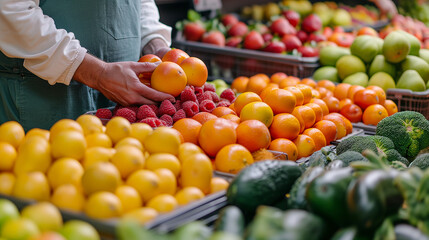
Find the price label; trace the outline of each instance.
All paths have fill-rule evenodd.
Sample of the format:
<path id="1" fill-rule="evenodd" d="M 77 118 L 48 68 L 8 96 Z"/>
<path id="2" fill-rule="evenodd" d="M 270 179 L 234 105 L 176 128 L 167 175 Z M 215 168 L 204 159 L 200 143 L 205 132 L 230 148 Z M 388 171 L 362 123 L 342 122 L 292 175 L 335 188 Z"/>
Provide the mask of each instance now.
<path id="1" fill-rule="evenodd" d="M 214 10 L 221 9 L 222 5 L 222 4 L 221 0 L 193 0 L 195 10 L 197 11 L 201 11 Z"/>

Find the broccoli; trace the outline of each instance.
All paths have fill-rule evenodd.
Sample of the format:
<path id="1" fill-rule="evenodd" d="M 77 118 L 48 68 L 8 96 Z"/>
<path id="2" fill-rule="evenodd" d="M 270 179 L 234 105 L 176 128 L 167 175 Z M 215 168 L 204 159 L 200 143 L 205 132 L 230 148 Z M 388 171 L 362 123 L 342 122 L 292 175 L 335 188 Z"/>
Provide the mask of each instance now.
<path id="1" fill-rule="evenodd" d="M 373 140 L 368 136 L 351 136 L 341 141 L 338 145 L 336 149 L 337 150 L 337 154 L 339 155 L 347 151 L 353 151 L 361 153 L 366 149 L 369 149 L 375 152 L 377 152 L 378 151 L 377 146 Z"/>
<path id="2" fill-rule="evenodd" d="M 401 155 L 398 151 L 394 149 L 389 149 L 391 150 L 387 150 L 385 153 L 390 164 L 391 164 L 395 161 L 401 162 L 407 166 L 409 165 L 409 161 Z"/>
<path id="3" fill-rule="evenodd" d="M 414 158 L 419 152 L 421 150 L 429 146 L 429 122 L 421 113 L 410 111 L 402 111 L 404 112 L 399 112 L 380 121 L 376 128 L 376 135 L 384 136 L 390 138 L 394 144 L 397 151 L 404 157 L 408 159 Z"/>
<path id="4" fill-rule="evenodd" d="M 368 159 L 364 157 L 361 153 L 353 151 L 347 151 L 337 156 L 337 159 L 341 160 L 343 162 L 347 165 L 349 165 L 350 162 L 361 161 L 368 162 Z"/>
<path id="5" fill-rule="evenodd" d="M 369 136 L 369 138 L 373 140 L 377 147 L 379 153 L 385 153 L 387 156 L 387 153 L 386 153 L 388 150 L 395 149 L 395 146 L 391 139 L 387 137 L 374 135 L 376 136 Z"/>
<path id="6" fill-rule="evenodd" d="M 409 166 L 409 167 L 413 167 L 414 166 L 419 168 L 423 170 L 429 168 L 429 153 L 424 153 L 426 154 L 421 154 L 416 157 L 411 163 Z"/>

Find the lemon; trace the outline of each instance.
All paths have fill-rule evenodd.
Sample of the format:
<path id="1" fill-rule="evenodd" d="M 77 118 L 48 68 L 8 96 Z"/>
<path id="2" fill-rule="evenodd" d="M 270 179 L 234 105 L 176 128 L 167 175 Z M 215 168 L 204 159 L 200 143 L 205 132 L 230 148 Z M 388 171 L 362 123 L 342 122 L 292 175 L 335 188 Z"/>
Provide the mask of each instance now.
<path id="1" fill-rule="evenodd" d="M 23 142 L 25 136 L 25 132 L 23 128 L 18 122 L 14 121 L 10 121 L 4 123 L 0 125 L 0 142 L 5 142 L 9 143 L 16 148 Z"/>
<path id="2" fill-rule="evenodd" d="M 51 145 L 51 150 L 53 158 L 56 159 L 64 157 L 68 157 L 73 158 L 79 160 L 84 157 L 85 151 L 87 146 L 86 141 L 82 133 L 75 131 L 71 130 L 67 130 L 58 133 L 52 138 Z"/>
<path id="3" fill-rule="evenodd" d="M 75 131 L 79 132 L 83 134 L 83 130 L 79 123 L 76 122 L 76 121 L 69 119 L 62 119 L 58 121 L 50 128 L 50 141 L 52 141 L 58 133 L 69 130 Z"/>
<path id="4" fill-rule="evenodd" d="M 116 150 L 114 149 L 102 147 L 92 147 L 87 149 L 86 148 L 85 155 L 83 161 L 83 165 L 84 169 L 86 169 L 95 163 L 102 162 L 109 162 L 113 156 L 116 152 Z"/>
<path id="5" fill-rule="evenodd" d="M 100 191 L 114 192 L 121 183 L 120 173 L 116 167 L 111 163 L 104 162 L 100 162 L 93 165 L 87 168 L 84 173 L 81 180 L 84 193 L 87 195 Z"/>
<path id="6" fill-rule="evenodd" d="M 202 192 L 206 194 L 210 192 L 210 185 L 213 173 L 213 169 L 212 164 L 210 160 L 207 155 L 199 153 L 200 154 L 194 154 L 186 157 L 183 162 L 179 182 L 182 187 L 187 187 L 191 186 L 198 187 Z"/>
<path id="7" fill-rule="evenodd" d="M 100 240 L 100 237 L 98 233 L 94 227 L 88 223 L 78 220 L 71 220 L 67 222 L 66 222 L 60 232 L 67 240 Z"/>
<path id="8" fill-rule="evenodd" d="M 17 175 L 14 187 L 12 193 L 12 195 L 16 197 L 36 200 L 41 201 L 45 201 L 49 200 L 50 194 L 50 189 L 48 181 L 45 176 L 42 172 L 32 172 L 28 173 L 24 173 Z"/>
<path id="9" fill-rule="evenodd" d="M 143 169 L 145 163 L 145 159 L 143 154 L 141 150 L 133 146 L 122 146 L 116 150 L 116 152 L 113 156 L 111 160 L 118 170 L 123 178 L 126 178 L 133 172 L 140 169 Z"/>
<path id="10" fill-rule="evenodd" d="M 131 123 L 131 128 L 130 137 L 137 138 L 135 139 L 139 140 L 143 145 L 146 138 L 149 134 L 153 132 L 153 130 L 151 126 L 145 123 L 133 123 L 132 125 Z"/>
<path id="11" fill-rule="evenodd" d="M 50 136 L 50 132 L 48 130 L 37 128 L 33 128 L 26 133 L 25 138 L 29 138 L 33 136 L 38 136 L 42 137 L 48 141 L 49 141 Z"/>
<path id="12" fill-rule="evenodd" d="M 98 219 L 106 219 L 118 217 L 122 214 L 123 209 L 122 204 L 119 198 L 115 194 L 108 192 L 101 191 L 93 194 L 89 197 L 86 203 L 84 208 L 84 212 L 90 217 Z"/>
<path id="13" fill-rule="evenodd" d="M 142 225 L 147 223 L 151 221 L 157 217 L 158 216 L 158 212 L 155 209 L 147 207 L 143 207 L 141 208 L 135 209 L 126 213 L 122 216 L 122 219 L 127 220 L 132 220 L 137 222 Z"/>
<path id="14" fill-rule="evenodd" d="M 126 146 L 133 146 L 137 148 L 141 151 L 144 151 L 143 146 L 141 142 L 135 138 L 131 137 L 127 137 L 122 139 L 117 143 L 115 145 L 115 149 L 118 149 L 119 147 Z"/>
<path id="15" fill-rule="evenodd" d="M 28 219 L 24 218 L 20 217 L 22 218 L 13 219 L 5 223 L 2 228 L 1 231 L 0 237 L 2 237 L 9 240 L 25 240 L 30 239 L 33 237 L 35 237 L 40 234 L 40 232 L 36 224 L 32 221 Z"/>
<path id="16" fill-rule="evenodd" d="M 147 151 L 152 154 L 155 153 L 169 153 L 174 155 L 178 155 L 178 150 L 181 143 L 180 133 L 176 130 L 171 128 L 165 127 L 160 127 L 155 129 L 152 133 L 147 136 L 144 142 L 144 146 Z"/>
<path id="17" fill-rule="evenodd" d="M 16 179 L 14 174 L 7 172 L 2 172 L 4 173 L 0 173 L 0 194 L 11 195 L 15 182 Z"/>
<path id="18" fill-rule="evenodd" d="M 227 190 L 227 189 L 229 186 L 229 182 L 226 180 L 222 178 L 218 177 L 214 177 L 211 179 L 210 186 L 210 193 L 213 193 L 218 192 L 223 190 Z"/>
<path id="19" fill-rule="evenodd" d="M 139 193 L 140 196 L 144 202 L 148 201 L 159 193 L 160 189 L 160 180 L 158 176 L 154 173 L 152 171 L 146 170 L 137 170 L 137 171 L 131 174 L 128 178 L 126 182 L 126 184 L 130 186 L 135 188 Z"/>
<path id="20" fill-rule="evenodd" d="M 181 166 L 181 165 L 177 157 L 174 155 L 166 153 L 157 153 L 155 154 L 151 154 L 147 160 L 146 161 L 146 168 L 149 170 L 155 170 L 161 168 L 166 168 L 172 171 L 176 177 L 180 174 Z"/>
<path id="21" fill-rule="evenodd" d="M 55 189 L 52 195 L 51 200 L 52 203 L 61 209 L 78 212 L 82 211 L 85 201 L 85 197 L 84 197 L 82 192 L 78 190 L 78 187 L 74 185 L 70 184 L 64 184 L 66 185 L 62 185 Z"/>
<path id="22" fill-rule="evenodd" d="M 4 142 L 0 142 L 0 171 L 11 171 L 13 168 L 15 161 L 17 157 L 17 152 L 13 145 L 9 144 L 11 143 Z"/>
<path id="23" fill-rule="evenodd" d="M 178 154 L 178 158 L 181 163 L 182 163 L 186 156 L 198 153 L 204 153 L 202 149 L 198 146 L 194 144 L 189 142 L 184 142 L 186 143 L 182 143 L 179 147 Z"/>
<path id="24" fill-rule="evenodd" d="M 87 144 L 87 148 L 96 147 L 96 146 L 101 147 L 110 148 L 113 146 L 112 142 L 110 138 L 107 134 L 103 133 L 95 133 L 87 135 L 85 137 Z"/>
<path id="25" fill-rule="evenodd" d="M 176 193 L 177 187 L 177 181 L 176 177 L 172 171 L 166 168 L 160 168 L 153 171 L 159 178 L 160 180 L 160 185 L 159 189 L 160 193 L 164 193 L 168 194 L 173 195 Z"/>
<path id="26" fill-rule="evenodd" d="M 205 197 L 204 193 L 198 188 L 196 187 L 186 187 L 182 189 L 175 194 L 175 197 L 179 205 L 185 205 L 191 202 L 199 200 Z"/>
<path id="27" fill-rule="evenodd" d="M 49 142 L 42 137 L 38 136 L 34 136 L 27 139 L 19 146 L 18 151 L 18 155 L 15 162 L 14 171 L 17 174 L 25 173 L 29 172 L 36 171 L 46 172 L 51 164 L 51 148 Z"/>
<path id="28" fill-rule="evenodd" d="M 129 136 L 131 131 L 131 126 L 130 122 L 126 119 L 122 117 L 113 117 L 106 125 L 106 129 L 105 133 L 109 136 L 114 144 L 118 142 L 122 139 Z"/>
<path id="29" fill-rule="evenodd" d="M 123 212 L 125 213 L 138 208 L 141 208 L 143 204 L 140 196 L 136 189 L 130 186 L 123 185 L 123 186 L 118 187 L 115 192 L 115 195 L 118 197 L 122 204 L 123 208 Z"/>
<path id="30" fill-rule="evenodd" d="M 61 158 L 54 162 L 48 171 L 47 177 L 50 184 L 53 189 L 55 189 L 60 186 L 66 184 L 73 184 L 77 186 L 80 185 L 82 176 L 84 172 L 82 165 L 76 160 L 72 158 Z"/>
<path id="31" fill-rule="evenodd" d="M 78 123 L 79 123 L 83 130 L 84 135 L 86 136 L 90 134 L 97 133 L 102 133 L 103 131 L 103 125 L 100 119 L 93 115 L 85 114 L 80 116 L 76 119 L 77 124 Z"/>
<path id="32" fill-rule="evenodd" d="M 63 222 L 61 214 L 57 208 L 52 204 L 48 202 L 40 202 L 32 205 L 29 205 L 22 209 L 21 214 L 22 217 L 32 220 L 38 226 L 39 230 L 43 232 L 48 231 L 59 231 L 63 224 Z"/>
<path id="33" fill-rule="evenodd" d="M 157 196 L 156 196 L 150 200 L 147 204 L 147 207 L 153 208 L 159 212 L 160 213 L 164 213 L 172 211 L 176 208 L 178 207 L 178 203 L 176 199 L 176 198 L 171 195 L 167 194 L 161 194 Z"/>

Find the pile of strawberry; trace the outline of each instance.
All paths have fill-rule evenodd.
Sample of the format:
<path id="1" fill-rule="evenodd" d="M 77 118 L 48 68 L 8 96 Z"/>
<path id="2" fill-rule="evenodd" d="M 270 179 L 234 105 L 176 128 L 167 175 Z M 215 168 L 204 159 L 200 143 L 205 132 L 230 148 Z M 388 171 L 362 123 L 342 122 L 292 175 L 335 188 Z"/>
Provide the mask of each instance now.
<path id="1" fill-rule="evenodd" d="M 224 90 L 219 96 L 216 94 L 214 85 L 207 83 L 202 87 L 187 86 L 176 99 L 175 104 L 165 99 L 159 106 L 155 105 L 146 105 L 125 107 L 118 105 L 112 110 L 104 108 L 98 109 L 95 115 L 101 119 L 110 119 L 115 116 L 120 116 L 126 118 L 131 123 L 137 122 L 148 123 L 151 127 L 168 126 L 172 126 L 173 123 L 183 118 L 191 118 L 196 114 L 200 112 L 208 112 L 210 113 L 217 107 L 223 106 L 228 107 L 235 101 L 235 93 L 230 89 Z"/>

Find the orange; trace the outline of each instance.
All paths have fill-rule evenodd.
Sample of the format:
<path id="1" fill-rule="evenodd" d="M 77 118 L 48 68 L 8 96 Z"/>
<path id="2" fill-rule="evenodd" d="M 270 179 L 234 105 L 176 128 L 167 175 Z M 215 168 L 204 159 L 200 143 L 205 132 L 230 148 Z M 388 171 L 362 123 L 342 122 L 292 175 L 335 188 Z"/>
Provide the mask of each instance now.
<path id="1" fill-rule="evenodd" d="M 332 92 L 334 92 L 335 88 L 336 88 L 335 84 L 331 81 L 327 80 L 321 80 L 317 82 L 317 86 L 319 87 L 323 87 Z"/>
<path id="2" fill-rule="evenodd" d="M 391 100 L 386 100 L 384 104 L 384 108 L 385 107 L 387 111 L 389 116 L 390 116 L 396 113 L 397 111 L 398 113 L 398 108 L 396 104 L 396 103 Z"/>
<path id="3" fill-rule="evenodd" d="M 339 101 L 339 105 L 340 111 L 346 106 L 354 103 L 353 102 L 351 99 L 346 98 L 344 99 L 343 99 Z"/>
<path id="4" fill-rule="evenodd" d="M 289 87 L 285 87 L 284 89 L 289 91 L 293 94 L 295 95 L 296 101 L 296 106 L 300 106 L 303 105 L 304 101 L 304 96 L 301 90 L 298 88 L 294 86 L 287 86 Z"/>
<path id="5" fill-rule="evenodd" d="M 335 112 L 339 112 L 340 110 L 339 100 L 336 98 L 332 96 L 328 97 L 321 99 L 325 102 L 328 107 L 330 113 Z"/>
<path id="6" fill-rule="evenodd" d="M 336 124 L 337 130 L 337 139 L 340 139 L 347 135 L 347 132 L 346 125 L 343 119 L 340 117 L 330 114 L 329 114 L 325 116 L 324 115 L 323 120 L 329 120 Z"/>
<path id="7" fill-rule="evenodd" d="M 224 190 L 228 190 L 227 189 L 229 185 L 228 181 L 220 177 L 213 177 L 211 180 L 211 188 L 210 193 L 213 193 Z"/>
<path id="8" fill-rule="evenodd" d="M 157 56 L 153 54 L 147 54 L 143 56 L 137 61 L 140 62 L 161 62 L 162 60 Z"/>
<path id="9" fill-rule="evenodd" d="M 246 120 L 248 121 L 241 122 L 236 129 L 237 137 L 237 143 L 244 146 L 251 152 L 268 147 L 271 141 L 271 136 L 268 127 L 261 122 L 257 120 Z"/>
<path id="10" fill-rule="evenodd" d="M 333 92 L 332 92 L 327 89 L 323 87 L 316 87 L 315 90 L 319 92 L 320 96 L 320 98 L 323 98 L 333 96 Z"/>
<path id="11" fill-rule="evenodd" d="M 271 75 L 270 80 L 272 83 L 276 83 L 278 84 L 284 79 L 288 77 L 285 73 L 281 72 L 276 72 L 278 73 L 273 73 L 275 74 Z"/>
<path id="12" fill-rule="evenodd" d="M 311 155 L 316 149 L 315 143 L 313 139 L 310 137 L 306 135 L 303 135 L 301 134 L 293 141 L 296 146 L 298 150 L 298 159 L 303 157 L 307 157 Z"/>
<path id="13" fill-rule="evenodd" d="M 232 104 L 228 107 L 235 112 L 236 112 L 235 107 L 235 102 L 231 103 Z"/>
<path id="14" fill-rule="evenodd" d="M 381 87 L 377 86 L 369 86 L 367 87 L 365 88 L 367 89 L 372 90 L 376 93 L 378 97 L 380 106 L 381 105 L 385 105 L 384 104 L 386 100 L 386 94 L 385 92 Z"/>
<path id="15" fill-rule="evenodd" d="M 346 128 L 346 133 L 349 134 L 353 131 L 353 127 L 349 119 L 348 119 L 344 116 L 339 113 L 331 113 L 331 115 L 337 116 L 341 118 L 342 118 Z"/>
<path id="16" fill-rule="evenodd" d="M 313 102 L 311 102 L 304 105 L 305 106 L 309 107 L 314 111 L 315 115 L 315 122 L 317 122 L 321 120 L 322 120 L 322 119 L 324 115 L 323 111 L 321 106 Z"/>
<path id="17" fill-rule="evenodd" d="M 214 157 L 221 148 L 229 144 L 236 143 L 237 137 L 235 129 L 234 124 L 228 120 L 221 118 L 215 118 L 217 119 L 212 119 L 203 124 L 201 128 L 198 140 L 201 147 L 208 155 Z"/>
<path id="18" fill-rule="evenodd" d="M 298 136 L 300 132 L 301 128 L 301 125 L 299 121 L 294 115 L 286 113 L 282 113 L 284 114 L 278 114 L 274 116 L 273 121 L 273 122 L 270 127 L 270 132 L 273 138 L 273 139 L 280 138 L 284 138 L 292 140 Z"/>
<path id="19" fill-rule="evenodd" d="M 294 161 L 297 160 L 298 156 L 298 150 L 296 146 L 291 140 L 283 138 L 278 138 L 274 140 L 270 143 L 269 150 L 282 152 L 286 153 L 288 157 L 287 159 L 290 160 Z"/>
<path id="20" fill-rule="evenodd" d="M 165 62 L 172 62 L 178 64 L 179 64 L 187 58 L 189 58 L 189 55 L 185 52 L 183 50 L 177 49 L 172 49 L 169 51 L 163 56 L 162 61 Z"/>
<path id="21" fill-rule="evenodd" d="M 200 112 L 198 113 L 192 117 L 192 119 L 197 121 L 201 124 L 204 124 L 206 121 L 217 118 L 218 117 L 210 113 L 206 112 Z"/>
<path id="22" fill-rule="evenodd" d="M 231 89 L 235 91 L 237 93 L 241 93 L 245 91 L 247 87 L 248 81 L 249 83 L 249 79 L 248 77 L 240 76 L 236 78 L 235 78 L 232 83 L 231 85 Z"/>
<path id="23" fill-rule="evenodd" d="M 323 147 L 327 145 L 326 139 L 323 133 L 323 132 L 316 128 L 307 128 L 303 133 L 303 135 L 306 135 L 312 138 L 315 144 L 315 151 L 317 151 L 321 149 Z"/>
<path id="24" fill-rule="evenodd" d="M 239 95 L 238 95 L 234 103 L 234 108 L 237 115 L 239 115 L 241 111 L 242 108 L 249 103 L 254 102 L 262 102 L 262 100 L 258 94 L 251 92 L 245 92 Z"/>
<path id="25" fill-rule="evenodd" d="M 283 88 L 291 86 L 295 86 L 300 83 L 300 79 L 296 77 L 290 76 L 286 78 L 281 81 L 280 82 L 279 84 L 280 88 Z"/>
<path id="26" fill-rule="evenodd" d="M 316 88 L 317 86 L 316 80 L 315 82 L 313 79 L 307 78 L 305 78 L 301 80 L 301 83 L 311 87 L 312 88 Z"/>
<path id="27" fill-rule="evenodd" d="M 327 145 L 328 144 L 336 140 L 337 138 L 337 128 L 336 124 L 332 121 L 328 120 L 322 120 L 320 121 L 315 123 L 315 124 L 313 127 L 318 129 L 324 134 Z"/>
<path id="28" fill-rule="evenodd" d="M 309 103 L 312 98 L 312 88 L 304 84 L 297 84 L 296 87 L 300 90 L 301 90 L 302 93 L 304 97 L 303 104 Z"/>
<path id="29" fill-rule="evenodd" d="M 212 112 L 212 114 L 218 117 L 221 117 L 228 114 L 232 114 L 237 115 L 231 108 L 220 106 L 222 107 L 219 107 L 215 108 Z"/>
<path id="30" fill-rule="evenodd" d="M 257 77 L 263 79 L 267 84 L 270 83 L 270 79 L 267 75 L 262 73 L 259 73 L 255 75 L 252 77 Z"/>
<path id="31" fill-rule="evenodd" d="M 379 99 L 377 94 L 375 91 L 368 89 L 364 89 L 357 91 L 354 96 L 353 101 L 355 104 L 362 108 L 362 110 L 366 109 L 368 106 L 379 103 Z"/>
<path id="32" fill-rule="evenodd" d="M 336 86 L 334 92 L 333 90 L 334 97 L 335 97 L 340 100 L 346 99 L 348 91 L 351 86 L 351 84 L 345 83 L 341 83 Z"/>
<path id="33" fill-rule="evenodd" d="M 312 98 L 315 98 L 320 99 L 321 97 L 320 93 L 318 93 L 320 92 L 314 89 L 312 89 Z"/>
<path id="34" fill-rule="evenodd" d="M 249 81 L 246 88 L 246 92 L 253 92 L 259 95 L 262 91 L 268 84 L 268 83 L 264 78 L 257 76 L 253 76 L 249 78 Z"/>
<path id="35" fill-rule="evenodd" d="M 364 124 L 373 125 L 377 125 L 378 123 L 379 122 L 386 117 L 388 117 L 388 111 L 382 105 L 378 104 L 375 104 L 370 106 L 364 111 L 362 119 Z"/>
<path id="36" fill-rule="evenodd" d="M 230 173 L 235 174 L 239 172 L 242 169 L 254 162 L 253 157 L 249 151 L 243 146 L 239 144 L 231 144 L 222 148 L 217 154 L 215 159 L 215 163 L 216 169 L 222 172 Z"/>
<path id="37" fill-rule="evenodd" d="M 182 135 L 184 139 L 184 142 L 190 142 L 196 144 L 198 144 L 198 138 L 202 124 L 199 122 L 193 119 L 188 118 L 184 118 L 177 121 L 173 124 L 173 128 L 179 131 Z"/>
<path id="38" fill-rule="evenodd" d="M 151 87 L 156 90 L 170 94 L 176 97 L 185 89 L 187 82 L 187 77 L 183 69 L 177 64 L 173 62 L 163 62 L 157 66 L 157 67 L 153 72 L 151 78 Z"/>
<path id="39" fill-rule="evenodd" d="M 279 89 L 279 88 L 278 84 L 273 83 L 269 83 L 265 89 L 258 95 L 262 98 L 260 99 L 264 99 L 267 93 L 271 91 L 273 89 Z"/>
<path id="40" fill-rule="evenodd" d="M 349 120 L 352 122 L 361 122 L 362 120 L 362 111 L 360 107 L 355 104 L 349 104 L 341 108 L 340 114 L 344 116 Z"/>
<path id="41" fill-rule="evenodd" d="M 268 128 L 271 124 L 273 119 L 273 112 L 269 105 L 263 102 L 253 102 L 244 106 L 241 112 L 240 113 L 240 118 L 242 122 L 247 120 L 251 120 L 253 119 L 258 120 L 265 124 Z"/>
<path id="42" fill-rule="evenodd" d="M 180 63 L 180 67 L 182 68 L 186 75 L 187 79 L 187 84 L 190 85 L 194 86 L 201 87 L 204 85 L 207 80 L 208 75 L 208 71 L 206 66 L 203 61 L 198 58 L 194 57 L 190 57 L 185 59 Z"/>
<path id="43" fill-rule="evenodd" d="M 356 92 L 360 90 L 365 89 L 365 88 L 359 85 L 352 85 L 348 90 L 347 94 L 347 98 L 351 99 L 352 101 L 354 100 L 354 96 Z"/>
<path id="44" fill-rule="evenodd" d="M 0 125 L 0 141 L 6 142 L 10 144 L 16 149 L 17 149 L 20 144 L 24 141 L 25 136 L 25 132 L 23 128 L 18 122 L 14 121 L 9 121 Z"/>
<path id="45" fill-rule="evenodd" d="M 222 118 L 226 119 L 234 123 L 239 124 L 241 120 L 240 117 L 239 117 L 235 114 L 228 114 L 221 117 Z"/>
<path id="46" fill-rule="evenodd" d="M 301 127 L 300 133 L 302 133 L 303 132 L 305 128 L 309 128 L 314 125 L 316 117 L 315 112 L 310 107 L 306 106 L 297 106 L 292 113 L 292 115 L 293 115 L 300 121 Z"/>
<path id="47" fill-rule="evenodd" d="M 322 108 L 323 115 L 325 115 L 329 114 L 329 109 L 327 105 L 323 100 L 319 99 L 315 99 L 313 98 L 310 102 L 310 103 L 314 103 L 318 105 Z"/>
<path id="48" fill-rule="evenodd" d="M 285 113 L 291 113 L 295 107 L 296 103 L 296 98 L 294 94 L 293 94 L 289 91 L 282 89 L 272 89 L 266 93 L 264 97 L 262 97 L 263 101 L 269 105 L 273 111 L 274 114 Z"/>

